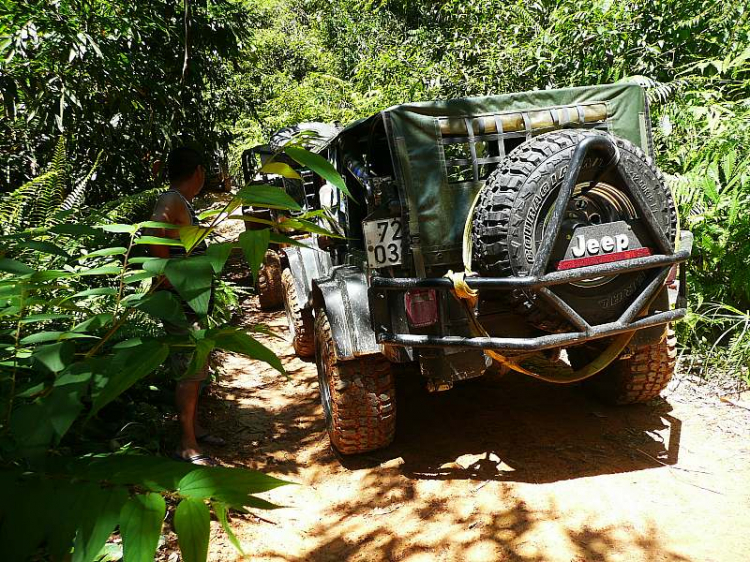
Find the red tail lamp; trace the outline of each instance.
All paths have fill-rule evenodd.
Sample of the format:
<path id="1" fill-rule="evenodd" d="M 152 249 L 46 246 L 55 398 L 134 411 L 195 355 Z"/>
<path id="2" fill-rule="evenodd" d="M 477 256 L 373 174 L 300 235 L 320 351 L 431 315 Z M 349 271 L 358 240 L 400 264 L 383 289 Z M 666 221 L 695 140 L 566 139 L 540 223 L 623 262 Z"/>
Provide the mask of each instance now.
<path id="1" fill-rule="evenodd" d="M 437 322 L 438 312 L 436 293 L 435 289 L 422 289 L 419 288 L 410 290 L 405 293 L 404 299 L 407 316 L 410 326 L 419 328 L 432 325 Z"/>

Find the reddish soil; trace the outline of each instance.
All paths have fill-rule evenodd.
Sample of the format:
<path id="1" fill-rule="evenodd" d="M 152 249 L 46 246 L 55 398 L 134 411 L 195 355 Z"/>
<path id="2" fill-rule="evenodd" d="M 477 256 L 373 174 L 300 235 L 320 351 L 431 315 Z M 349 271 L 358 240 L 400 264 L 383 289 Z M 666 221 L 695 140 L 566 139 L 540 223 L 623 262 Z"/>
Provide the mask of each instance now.
<path id="1" fill-rule="evenodd" d="M 364 457 L 339 458 L 330 450 L 322 417 L 314 363 L 298 360 L 285 340 L 261 338 L 280 355 L 289 375 L 288 380 L 261 363 L 230 355 L 224 356 L 224 375 L 206 402 L 209 425 L 229 442 L 228 449 L 212 451 L 224 464 L 257 469 L 300 485 L 282 487 L 263 496 L 286 508 L 233 517 L 233 524 L 250 560 L 367 560 L 660 561 L 748 561 L 750 557 L 750 411 L 740 402 L 731 405 L 682 377 L 673 383 L 662 399 L 633 407 L 607 407 L 585 396 L 579 388 L 546 384 L 517 374 L 480 379 L 438 395 L 423 391 L 418 374 L 406 372 L 399 377 L 398 428 L 394 445 Z M 209 560 L 233 561 L 239 557 L 215 521 Z M 284 313 L 263 314 L 253 299 L 247 303 L 247 316 L 286 334 Z"/>

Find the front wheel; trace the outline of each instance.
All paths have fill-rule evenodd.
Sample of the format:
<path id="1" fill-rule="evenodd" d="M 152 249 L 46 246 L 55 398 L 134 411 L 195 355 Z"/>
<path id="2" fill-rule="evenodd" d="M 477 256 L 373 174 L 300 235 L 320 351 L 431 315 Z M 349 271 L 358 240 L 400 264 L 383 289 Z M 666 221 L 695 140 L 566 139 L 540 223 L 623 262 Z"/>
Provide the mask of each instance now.
<path id="1" fill-rule="evenodd" d="M 281 264 L 281 259 L 278 253 L 273 250 L 268 250 L 265 255 L 264 260 L 258 273 L 258 277 L 256 287 L 260 306 L 262 310 L 276 310 L 282 303 Z"/>
<path id="2" fill-rule="evenodd" d="M 396 409 L 395 384 L 390 362 L 379 354 L 360 357 L 346 361 L 337 360 L 330 324 L 325 311 L 319 310 L 315 317 L 315 351 L 321 399 L 331 444 L 340 453 L 346 455 L 358 454 L 385 447 L 391 443 L 395 434 Z"/>
<path id="3" fill-rule="evenodd" d="M 281 275 L 281 282 L 283 294 L 283 301 L 293 347 L 297 356 L 305 358 L 314 356 L 313 318 L 311 309 L 302 307 L 300 303 L 295 289 L 293 276 L 289 268 L 285 268 Z"/>

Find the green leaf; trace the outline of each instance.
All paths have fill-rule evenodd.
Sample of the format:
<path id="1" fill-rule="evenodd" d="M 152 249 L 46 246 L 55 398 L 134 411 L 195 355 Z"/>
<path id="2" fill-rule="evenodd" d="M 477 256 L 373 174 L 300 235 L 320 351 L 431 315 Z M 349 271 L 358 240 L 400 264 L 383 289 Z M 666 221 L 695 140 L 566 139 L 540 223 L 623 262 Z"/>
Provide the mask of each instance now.
<path id="1" fill-rule="evenodd" d="M 107 232 L 116 233 L 127 233 L 133 235 L 138 229 L 138 224 L 134 225 L 122 224 L 112 223 L 114 224 L 97 225 L 97 229 L 98 228 Z"/>
<path id="2" fill-rule="evenodd" d="M 189 364 L 186 371 L 183 375 L 183 377 L 192 377 L 202 369 L 205 368 L 210 354 L 213 350 L 215 346 L 215 341 L 204 338 L 197 341 Z"/>
<path id="3" fill-rule="evenodd" d="M 268 491 L 290 483 L 256 471 L 242 468 L 214 467 L 205 467 L 194 470 L 183 477 L 178 486 L 178 491 L 182 496 L 196 500 L 213 499 L 219 500 L 233 506 L 241 507 L 250 504 L 254 498 L 250 495 Z"/>
<path id="4" fill-rule="evenodd" d="M 51 320 L 64 319 L 69 319 L 73 317 L 68 314 L 45 313 L 43 314 L 35 314 L 24 317 L 20 322 L 22 324 L 26 324 L 39 322 Z"/>
<path id="5" fill-rule="evenodd" d="M 168 238 L 164 237 L 146 236 L 141 236 L 135 239 L 134 243 L 138 245 L 157 245 L 168 246 L 183 247 L 183 243 L 178 239 Z"/>
<path id="6" fill-rule="evenodd" d="M 245 554 L 239 541 L 233 531 L 228 520 L 228 505 L 222 502 L 212 502 L 212 505 L 217 518 L 221 524 L 230 541 L 239 553 L 240 555 L 244 556 Z"/>
<path id="7" fill-rule="evenodd" d="M 96 339 L 95 337 L 87 334 L 69 332 L 55 331 L 45 331 L 29 335 L 21 339 L 20 343 L 24 345 L 28 345 L 48 342 L 53 341 L 58 341 L 70 339 Z"/>
<path id="8" fill-rule="evenodd" d="M 72 562 L 93 562 L 113 530 L 117 526 L 122 508 L 128 498 L 128 494 L 125 488 L 119 487 L 101 488 L 97 486 L 90 488 L 84 499 L 80 502 L 76 515 L 79 520 L 74 547 Z"/>
<path id="9" fill-rule="evenodd" d="M 182 500 L 175 511 L 174 520 L 174 526 L 178 536 L 178 541 L 184 562 L 206 562 L 210 529 L 210 510 L 203 501 L 190 498 Z"/>
<path id="10" fill-rule="evenodd" d="M 164 499 L 160 494 L 154 493 L 133 496 L 123 507 L 120 514 L 120 533 L 122 537 L 124 553 L 123 562 L 153 562 L 159 539 L 166 510 L 166 504 Z"/>
<path id="11" fill-rule="evenodd" d="M 113 321 L 113 314 L 109 313 L 99 313 L 78 324 L 70 330 L 72 332 L 79 333 L 92 332 L 100 329 Z"/>
<path id="12" fill-rule="evenodd" d="M 302 179 L 301 177 L 292 167 L 285 163 L 281 162 L 275 162 L 271 161 L 266 163 L 259 171 L 266 174 L 273 174 L 292 179 Z"/>
<path id="13" fill-rule="evenodd" d="M 166 267 L 170 260 L 167 258 L 157 258 L 143 263 L 143 270 L 147 271 L 154 274 L 159 275 L 163 274 Z"/>
<path id="14" fill-rule="evenodd" d="M 33 281 L 47 281 L 51 280 L 69 278 L 74 277 L 75 274 L 71 272 L 62 270 L 47 270 L 43 271 L 39 271 L 33 274 L 30 278 Z"/>
<path id="15" fill-rule="evenodd" d="M 58 255 L 66 258 L 70 258 L 70 255 L 57 245 L 46 241 L 31 240 L 29 241 L 22 242 L 17 245 L 48 254 Z"/>
<path id="16" fill-rule="evenodd" d="M 0 258 L 0 271 L 5 271 L 5 272 L 23 275 L 25 274 L 34 273 L 34 269 L 19 261 L 8 258 Z"/>
<path id="17" fill-rule="evenodd" d="M 282 364 L 278 356 L 269 349 L 237 327 L 207 330 L 206 337 L 213 339 L 217 348 L 243 354 L 247 356 L 267 363 L 282 374 L 286 374 Z"/>
<path id="18" fill-rule="evenodd" d="M 31 356 L 45 367 L 52 372 L 56 373 L 63 370 L 70 364 L 74 357 L 75 348 L 73 342 L 69 341 L 65 341 L 37 347 Z"/>
<path id="19" fill-rule="evenodd" d="M 204 256 L 169 260 L 164 270 L 166 277 L 179 294 L 200 317 L 205 317 L 208 311 L 213 275 L 213 266 Z"/>
<path id="20" fill-rule="evenodd" d="M 123 255 L 127 252 L 127 248 L 123 247 L 111 247 L 97 250 L 77 257 L 76 259 L 80 261 L 83 260 L 97 257 L 119 255 Z"/>
<path id="21" fill-rule="evenodd" d="M 94 399 L 89 417 L 94 415 L 138 381 L 156 370 L 165 360 L 169 353 L 169 347 L 159 341 L 151 340 L 137 346 L 126 348 L 115 355 L 112 362 L 116 368 L 114 374 L 109 377 L 107 383 Z"/>
<path id="22" fill-rule="evenodd" d="M 336 187 L 351 199 L 351 195 L 346 186 L 344 179 L 340 176 L 331 163 L 319 155 L 308 151 L 300 147 L 288 146 L 283 150 L 286 154 L 299 163 L 312 171 Z"/>
<path id="23" fill-rule="evenodd" d="M 225 264 L 231 253 L 232 249 L 232 244 L 226 241 L 225 243 L 211 244 L 207 249 L 205 256 L 210 262 L 215 274 L 217 275 L 221 273 Z"/>
<path id="24" fill-rule="evenodd" d="M 180 227 L 179 232 L 180 241 L 186 250 L 191 250 L 209 235 L 214 230 L 208 228 L 195 225 Z"/>
<path id="25" fill-rule="evenodd" d="M 119 275 L 123 269 L 119 266 L 104 266 L 81 271 L 76 274 L 82 276 L 107 275 Z"/>
<path id="26" fill-rule="evenodd" d="M 254 279 L 258 280 L 258 274 L 266 252 L 267 251 L 270 238 L 270 230 L 264 229 L 262 230 L 251 230 L 243 232 L 238 238 L 238 242 L 250 267 Z"/>
<path id="27" fill-rule="evenodd" d="M 88 289 L 77 293 L 68 298 L 75 298 L 93 296 L 110 295 L 114 295 L 118 294 L 117 288 L 109 287 L 101 287 L 99 288 Z"/>
<path id="28" fill-rule="evenodd" d="M 174 324 L 185 324 L 187 320 L 181 304 L 175 295 L 169 291 L 161 290 L 155 292 L 151 295 L 141 299 L 136 303 L 131 306 L 136 309 L 141 310 L 154 317 L 160 319 L 165 320 Z"/>
<path id="29" fill-rule="evenodd" d="M 299 247 L 314 249 L 316 249 L 298 240 L 275 232 L 271 232 L 270 238 L 270 242 L 277 244 L 281 244 L 294 246 Z"/>
<path id="30" fill-rule="evenodd" d="M 139 229 L 150 228 L 160 229 L 175 230 L 179 229 L 181 225 L 177 225 L 170 223 L 155 221 L 145 221 L 138 224 Z"/>
<path id="31" fill-rule="evenodd" d="M 86 225 L 80 224 L 60 224 L 54 226 L 49 229 L 49 232 L 59 234 L 78 236 L 101 236 L 101 232 L 98 230 Z"/>
<path id="32" fill-rule="evenodd" d="M 253 185 L 240 189 L 235 196 L 246 204 L 256 207 L 297 211 L 301 210 L 300 206 L 283 189 L 268 185 Z"/>
<path id="33" fill-rule="evenodd" d="M 158 276 L 158 274 L 145 271 L 141 271 L 136 273 L 124 276 L 122 280 L 124 284 L 129 284 L 136 283 L 145 279 L 149 279 Z"/>

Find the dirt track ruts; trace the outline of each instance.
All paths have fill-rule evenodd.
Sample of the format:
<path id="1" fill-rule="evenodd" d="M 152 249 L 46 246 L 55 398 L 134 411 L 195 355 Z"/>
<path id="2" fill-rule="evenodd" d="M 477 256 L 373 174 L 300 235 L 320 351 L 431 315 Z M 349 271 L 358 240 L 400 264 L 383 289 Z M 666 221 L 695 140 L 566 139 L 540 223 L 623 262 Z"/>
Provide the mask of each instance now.
<path id="1" fill-rule="evenodd" d="M 323 425 L 314 363 L 297 359 L 287 341 L 262 337 L 279 354 L 289 374 L 289 382 L 263 364 L 231 355 L 222 357 L 226 374 L 206 401 L 205 420 L 230 443 L 225 451 L 213 451 L 224 464 L 257 469 L 300 484 L 274 490 L 265 496 L 286 509 L 233 517 L 233 525 L 251 560 L 370 560 L 665 561 L 746 561 L 750 559 L 750 412 L 699 393 L 686 382 L 672 384 L 664 399 L 633 407 L 607 407 L 585 396 L 578 388 L 550 385 L 518 375 L 480 379 L 435 396 L 424 392 L 415 373 L 400 376 L 397 439 L 391 447 L 364 457 L 340 459 L 330 450 Z M 210 561 L 234 560 L 239 557 L 218 525 L 213 522 Z M 285 333 L 284 313 L 261 314 L 253 300 L 248 302 L 248 317 Z"/>

